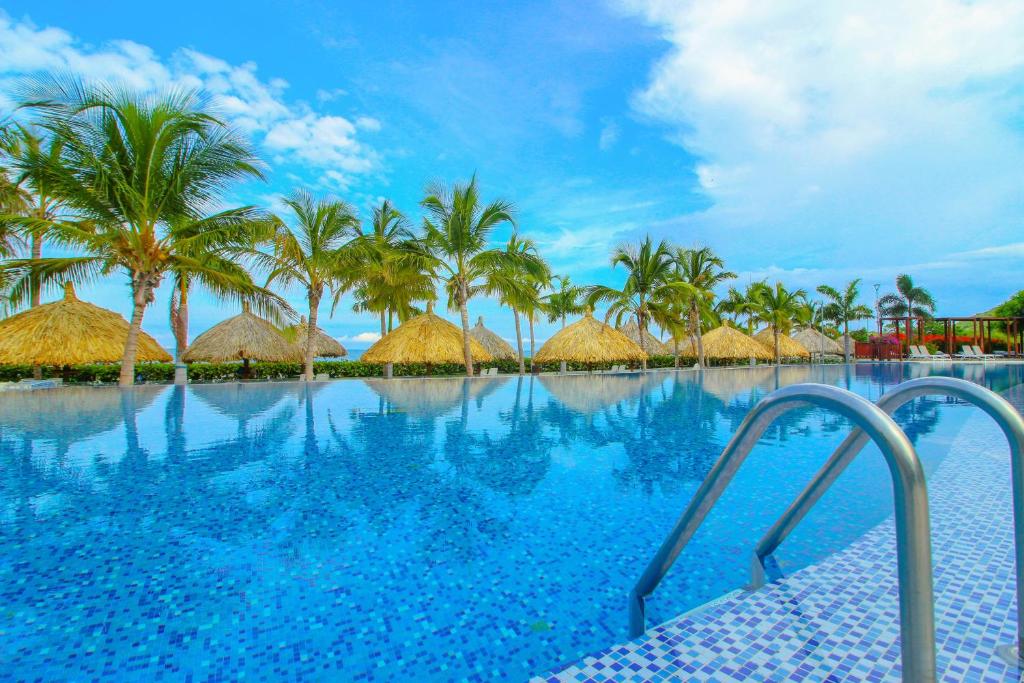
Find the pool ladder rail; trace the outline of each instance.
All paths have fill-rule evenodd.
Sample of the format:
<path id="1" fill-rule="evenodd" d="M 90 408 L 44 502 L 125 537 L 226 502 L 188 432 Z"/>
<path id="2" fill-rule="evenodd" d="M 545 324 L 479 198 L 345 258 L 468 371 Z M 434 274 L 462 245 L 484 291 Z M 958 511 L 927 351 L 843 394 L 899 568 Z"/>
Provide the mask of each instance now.
<path id="1" fill-rule="evenodd" d="M 878 445 L 889 467 L 894 494 L 899 592 L 902 671 L 904 681 L 936 681 L 936 661 L 930 523 L 925 477 L 917 454 L 904 432 L 890 417 L 895 410 L 917 397 L 927 395 L 952 396 L 978 406 L 998 423 L 1010 443 L 1014 519 L 1018 630 L 1015 644 L 999 647 L 1000 655 L 1011 664 L 1024 666 L 1019 657 L 1024 641 L 1024 503 L 1024 420 L 1006 400 L 986 388 L 964 380 L 945 377 L 927 377 L 904 382 L 882 396 L 877 405 L 849 391 L 828 385 L 798 384 L 778 389 L 761 400 L 747 415 L 629 594 L 630 638 L 640 637 L 646 629 L 645 600 L 652 594 L 709 513 L 765 430 L 780 416 L 800 407 L 815 406 L 832 410 L 850 419 L 856 426 L 810 482 L 756 546 L 752 566 L 752 589 L 763 587 L 775 551 L 870 440 Z"/>

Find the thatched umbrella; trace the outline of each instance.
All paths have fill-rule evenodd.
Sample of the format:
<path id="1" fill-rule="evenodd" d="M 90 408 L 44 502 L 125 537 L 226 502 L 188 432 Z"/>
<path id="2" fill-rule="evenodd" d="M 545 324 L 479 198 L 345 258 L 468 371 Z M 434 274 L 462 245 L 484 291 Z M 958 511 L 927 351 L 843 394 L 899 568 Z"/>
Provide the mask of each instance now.
<path id="1" fill-rule="evenodd" d="M 342 357 L 347 355 L 347 350 L 336 340 L 328 335 L 321 328 L 317 327 L 314 334 L 314 358 L 333 357 Z M 298 325 L 290 326 L 283 331 L 284 335 L 293 345 L 293 353 L 299 359 L 303 359 L 308 336 L 308 324 L 306 318 L 302 316 Z"/>
<path id="2" fill-rule="evenodd" d="M 627 323 L 618 329 L 638 345 L 646 349 L 647 353 L 652 356 L 663 355 L 673 355 L 673 350 L 671 346 L 664 343 L 657 339 L 654 335 L 647 331 L 646 336 L 646 346 L 640 344 L 639 326 L 634 319 L 630 319 Z"/>
<path id="3" fill-rule="evenodd" d="M 702 335 L 705 358 L 720 360 L 744 360 L 752 358 L 760 360 L 774 360 L 774 354 L 766 349 L 764 345 L 729 325 L 724 325 Z M 687 346 L 686 355 L 696 355 L 695 346 Z"/>
<path id="4" fill-rule="evenodd" d="M 804 328 L 795 334 L 794 338 L 799 342 L 813 354 L 826 355 L 824 354 L 843 355 L 843 348 L 835 341 L 816 330 L 812 328 Z"/>
<path id="5" fill-rule="evenodd" d="M 72 283 L 65 283 L 65 295 L 62 300 L 34 307 L 0 322 L 0 364 L 22 364 L 64 366 L 95 362 L 116 362 L 122 359 L 129 328 L 128 322 L 119 314 L 82 301 L 77 298 Z M 137 361 L 172 361 L 171 357 L 151 336 L 139 330 Z"/>
<path id="6" fill-rule="evenodd" d="M 779 334 L 779 343 L 780 357 L 787 358 L 809 358 L 810 354 L 808 350 L 801 343 L 785 334 Z M 774 330 L 770 325 L 756 334 L 752 337 L 764 345 L 774 354 Z"/>
<path id="7" fill-rule="evenodd" d="M 429 307 L 427 312 L 406 321 L 372 345 L 361 357 L 361 361 L 368 363 L 385 364 L 392 363 L 461 364 L 465 362 L 463 351 L 463 334 L 461 329 L 452 323 L 438 316 Z M 470 348 L 473 361 L 489 361 L 494 358 L 477 340 L 470 337 Z"/>
<path id="8" fill-rule="evenodd" d="M 205 361 L 210 362 L 225 362 L 243 360 L 243 376 L 248 377 L 250 360 L 259 360 L 277 362 L 295 361 L 298 356 L 296 350 L 273 324 L 251 313 L 248 304 L 243 304 L 242 313 L 219 323 L 197 337 L 182 357 L 185 362 Z"/>
<path id="9" fill-rule="evenodd" d="M 483 317 L 480 316 L 476 324 L 470 331 L 470 335 L 489 353 L 496 359 L 506 359 L 513 360 L 517 358 L 517 354 L 510 344 L 495 333 L 484 326 Z"/>
<path id="10" fill-rule="evenodd" d="M 595 319 L 589 310 L 583 318 L 559 331 L 548 340 L 537 353 L 534 362 L 541 363 L 556 361 L 592 363 L 623 361 L 643 361 L 648 357 L 638 344 L 621 332 Z"/>

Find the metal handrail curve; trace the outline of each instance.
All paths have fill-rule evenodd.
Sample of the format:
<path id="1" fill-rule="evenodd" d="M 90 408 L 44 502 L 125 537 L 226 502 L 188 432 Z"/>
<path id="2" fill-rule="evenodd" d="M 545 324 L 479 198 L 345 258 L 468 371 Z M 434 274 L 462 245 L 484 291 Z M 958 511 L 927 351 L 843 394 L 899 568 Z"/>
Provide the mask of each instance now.
<path id="1" fill-rule="evenodd" d="M 875 404 L 851 392 L 830 385 L 814 384 L 796 384 L 776 390 L 761 400 L 747 415 L 696 493 L 652 559 L 629 595 L 630 638 L 640 637 L 645 630 L 645 599 L 654 591 L 715 504 L 765 430 L 782 414 L 801 407 L 816 406 L 830 409 L 850 419 L 878 444 L 889 466 L 893 483 L 897 541 L 902 666 L 905 680 L 930 682 L 935 680 L 935 645 L 930 533 L 927 492 L 922 468 L 911 443 L 899 426 Z"/>
<path id="2" fill-rule="evenodd" d="M 965 380 L 948 377 L 924 377 L 904 382 L 885 393 L 877 402 L 878 407 L 889 415 L 915 398 L 927 395 L 943 395 L 958 398 L 976 406 L 992 417 L 1005 434 L 1010 447 L 1013 502 L 1017 603 L 1017 622 L 1016 655 L 1024 651 L 1024 563 L 1024 419 L 1008 401 L 985 387 Z M 765 563 L 867 443 L 869 436 L 860 429 L 854 429 L 840 445 L 814 478 L 757 544 L 752 567 L 752 585 L 757 588 L 764 583 Z"/>

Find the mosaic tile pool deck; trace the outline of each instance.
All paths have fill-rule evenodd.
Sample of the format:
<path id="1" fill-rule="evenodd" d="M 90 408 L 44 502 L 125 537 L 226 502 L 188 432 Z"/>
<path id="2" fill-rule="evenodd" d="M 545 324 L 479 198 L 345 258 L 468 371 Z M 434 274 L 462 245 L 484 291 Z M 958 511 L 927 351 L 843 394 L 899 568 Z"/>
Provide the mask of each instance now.
<path id="1" fill-rule="evenodd" d="M 951 373 L 1000 389 L 1020 383 L 1024 368 L 966 363 L 938 367 L 908 364 L 769 368 L 595 376 L 236 384 L 0 392 L 0 681 L 281 681 L 527 680 L 626 641 L 625 594 L 751 405 L 778 386 L 811 380 L 844 386 L 871 399 L 915 373 Z M 844 436 L 849 425 L 832 414 L 809 410 L 784 416 L 765 436 L 648 608 L 652 623 L 664 622 L 723 594 L 746 581 L 751 546 Z M 882 524 L 892 509 L 884 462 L 867 452 L 851 466 L 778 554 L 786 572 L 817 565 Z M 962 436 L 973 409 L 947 401 L 920 399 L 896 415 L 917 446 L 929 477 L 946 471 L 950 443 Z M 778 624 L 827 632 L 834 612 L 806 609 L 824 593 L 808 584 L 798 603 L 810 617 L 778 616 Z M 732 649 L 759 647 L 695 634 L 680 641 L 696 651 L 725 648 L 714 660 L 727 670 Z M 971 653 L 971 639 L 988 638 L 990 621 L 964 623 L 960 654 Z M 845 638 L 876 638 L 881 648 L 884 619 L 842 633 Z M 984 600 L 999 582 L 988 575 L 976 579 Z M 813 646 L 801 655 L 812 670 L 821 672 Z M 797 573 L 784 590 L 798 591 L 804 579 Z M 747 630 L 763 634 L 767 627 L 751 622 Z M 997 554 L 998 533 L 985 540 Z"/>
<path id="2" fill-rule="evenodd" d="M 605 651 L 536 681 L 650 681 L 673 680 L 728 681 L 884 681 L 900 679 L 898 584 L 895 569 L 895 530 L 891 519 L 883 522 L 845 549 L 756 592 L 737 591 L 716 604 L 650 629 L 643 638 Z M 986 415 L 975 414 L 951 446 L 951 454 L 929 478 L 935 575 L 937 663 L 940 681 L 1021 681 L 1024 671 L 1008 665 L 996 655 L 997 646 L 1013 642 L 1016 636 L 1012 502 L 1005 436 Z M 1019 387 L 1004 394 L 1020 410 L 1024 410 L 1024 391 Z M 776 556 L 783 557 L 787 549 L 783 544 Z"/>

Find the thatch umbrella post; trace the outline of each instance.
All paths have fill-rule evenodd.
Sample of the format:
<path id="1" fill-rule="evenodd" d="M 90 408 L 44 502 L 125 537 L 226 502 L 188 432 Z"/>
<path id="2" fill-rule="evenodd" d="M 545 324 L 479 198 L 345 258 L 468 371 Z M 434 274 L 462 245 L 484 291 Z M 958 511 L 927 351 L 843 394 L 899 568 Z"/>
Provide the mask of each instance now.
<path id="1" fill-rule="evenodd" d="M 130 324 L 119 314 L 79 300 L 76 296 L 73 283 L 65 283 L 64 299 L 25 310 L 0 322 L 0 363 L 63 367 L 69 365 L 98 362 L 111 363 L 122 360 Z M 172 358 L 154 339 L 140 330 L 137 339 L 137 360 L 170 362 Z"/>

